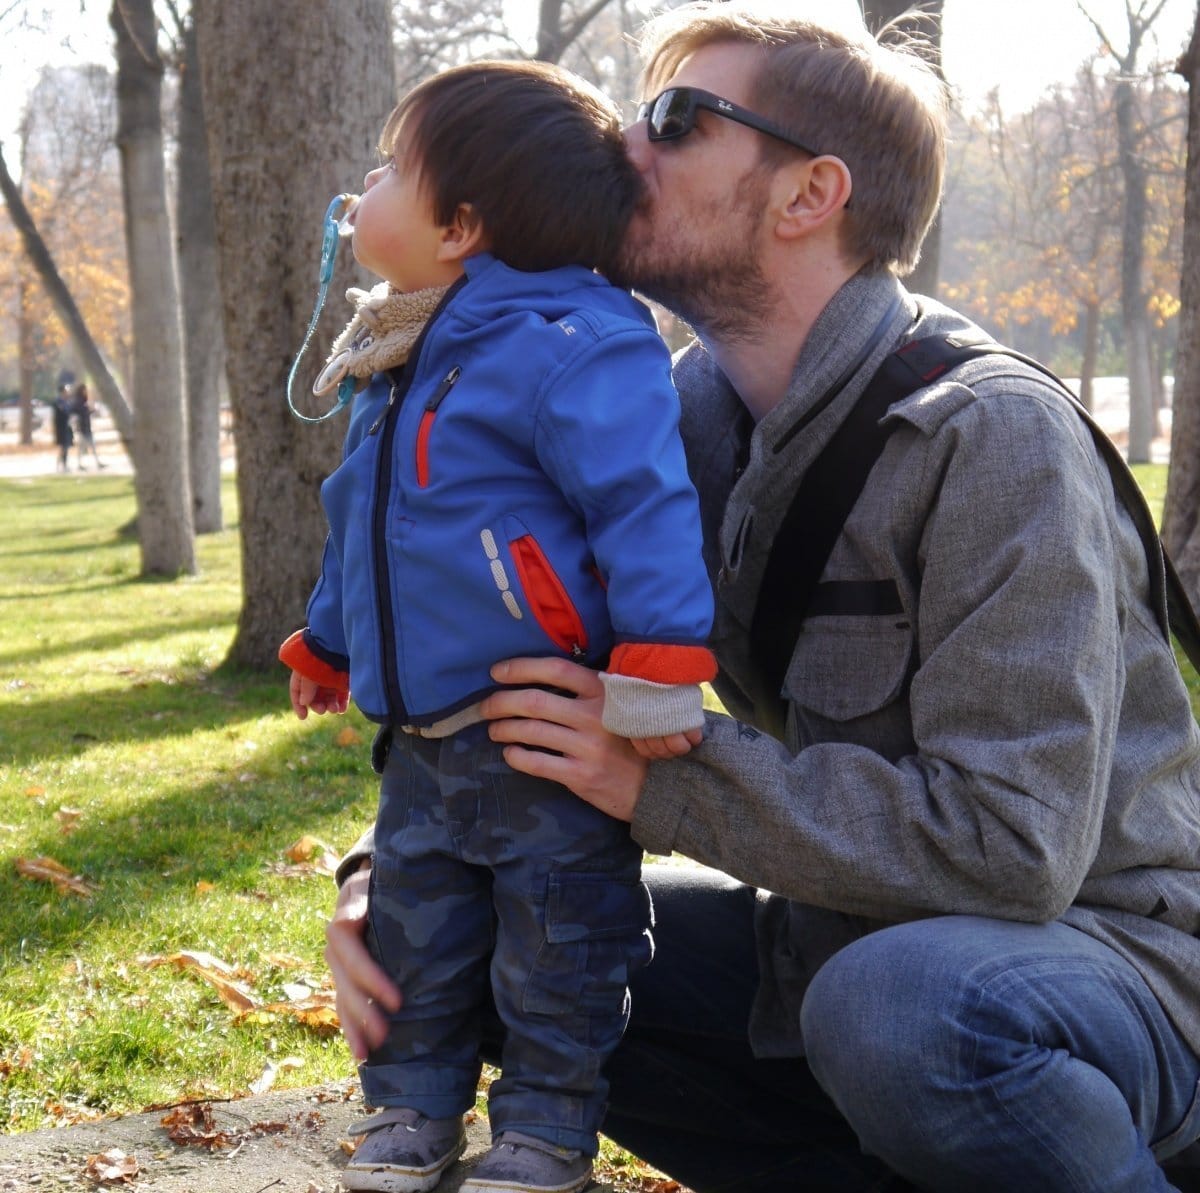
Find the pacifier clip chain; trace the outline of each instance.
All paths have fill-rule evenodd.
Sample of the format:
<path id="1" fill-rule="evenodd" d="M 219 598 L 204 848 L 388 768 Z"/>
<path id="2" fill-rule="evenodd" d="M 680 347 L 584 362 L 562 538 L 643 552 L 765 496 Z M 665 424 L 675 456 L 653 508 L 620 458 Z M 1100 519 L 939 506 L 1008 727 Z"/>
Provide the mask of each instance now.
<path id="1" fill-rule="evenodd" d="M 334 264 L 339 238 L 348 234 L 349 226 L 346 222 L 358 201 L 358 195 L 342 192 L 331 201 L 325 213 L 323 224 L 324 230 L 321 250 L 318 291 L 313 311 L 302 343 L 288 374 L 286 392 L 289 409 L 296 418 L 307 423 L 320 423 L 333 416 L 350 403 L 355 394 L 356 378 L 347 374 L 338 383 L 336 404 L 329 410 L 317 416 L 309 416 L 298 410 L 293 399 L 293 387 L 301 360 L 308 348 L 323 308 L 334 269 Z"/>

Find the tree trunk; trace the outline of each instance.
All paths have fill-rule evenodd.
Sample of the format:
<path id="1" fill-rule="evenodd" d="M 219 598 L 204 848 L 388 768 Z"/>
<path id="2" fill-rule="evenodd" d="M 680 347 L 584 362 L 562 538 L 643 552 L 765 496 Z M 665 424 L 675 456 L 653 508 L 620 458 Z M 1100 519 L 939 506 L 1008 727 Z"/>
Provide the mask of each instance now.
<path id="1" fill-rule="evenodd" d="M 1200 607 L 1200 14 L 1198 10 L 1189 46 L 1177 68 L 1188 84 L 1188 135 L 1178 343 L 1172 411 L 1171 457 L 1163 522 L 1163 537 L 1195 606 Z"/>
<path id="2" fill-rule="evenodd" d="M 174 576 L 195 571 L 194 541 L 188 475 L 178 285 L 166 192 L 161 115 L 162 64 L 156 48 L 157 27 L 152 0 L 114 0 L 109 20 L 116 34 L 118 131 L 129 267 L 132 296 L 135 491 L 142 574 Z"/>
<path id="3" fill-rule="evenodd" d="M 1157 437 L 1159 422 L 1159 415 L 1166 405 L 1166 399 L 1163 372 L 1164 350 L 1163 337 L 1151 320 L 1148 324 L 1149 336 L 1149 349 L 1151 404 L 1154 432 Z"/>
<path id="4" fill-rule="evenodd" d="M 225 352 L 220 294 L 218 286 L 214 219 L 194 21 L 189 19 L 183 31 L 179 99 L 176 235 L 182 315 L 189 458 L 193 520 L 196 533 L 210 533 L 222 530 L 220 432 L 220 400 L 225 364 Z"/>
<path id="5" fill-rule="evenodd" d="M 1090 412 L 1094 412 L 1094 384 L 1098 355 L 1100 324 L 1100 305 L 1098 299 L 1093 299 L 1085 304 L 1084 312 L 1083 335 L 1084 342 L 1080 376 L 1079 397 L 1085 409 Z"/>
<path id="6" fill-rule="evenodd" d="M 133 414 L 104 357 L 88 329 L 83 317 L 55 265 L 52 257 L 10 173 L 0 149 L 0 187 L 12 221 L 20 236 L 23 247 L 56 311 L 59 315 L 86 372 L 91 378 L 100 401 L 109 411 L 126 450 L 132 455 Z"/>
<path id="7" fill-rule="evenodd" d="M 928 0 L 921 7 L 919 12 L 913 12 L 915 0 L 859 0 L 865 22 L 872 33 L 876 33 L 891 21 L 911 13 L 912 21 L 899 21 L 900 28 L 908 27 L 908 31 L 920 34 L 928 39 L 932 52 L 932 62 L 939 75 L 944 79 L 941 60 L 942 26 L 944 0 Z M 912 292 L 936 297 L 940 276 L 941 214 L 940 207 L 922 243 L 920 259 L 914 269 L 905 279 L 905 285 Z"/>
<path id="8" fill-rule="evenodd" d="M 1153 432 L 1153 410 L 1150 368 L 1150 333 L 1144 282 L 1144 248 L 1147 200 L 1145 171 L 1138 152 L 1134 87 L 1126 77 L 1116 84 L 1115 97 L 1119 158 L 1123 183 L 1121 271 L 1121 296 L 1122 324 L 1129 391 L 1129 436 L 1127 454 L 1130 463 L 1148 463 Z"/>
<path id="9" fill-rule="evenodd" d="M 379 130 L 395 99 L 387 0 L 344 0 L 336 5 L 280 5 L 273 0 L 212 0 L 194 7 L 216 218 L 218 259 L 238 460 L 238 483 L 241 506 L 243 602 L 231 658 L 237 664 L 262 669 L 275 668 L 278 642 L 304 622 L 306 602 L 319 571 L 325 524 L 319 501 L 319 483 L 337 465 L 346 414 L 318 427 L 294 420 L 284 398 L 290 362 L 302 341 L 315 296 L 324 209 L 335 194 L 360 188 L 363 172 L 373 164 Z M 335 335 L 352 313 L 341 298 L 348 284 L 365 280 L 350 268 L 350 253 L 343 248 L 330 290 L 330 307 L 300 372 L 296 390 L 306 395 Z"/>
<path id="10" fill-rule="evenodd" d="M 18 319 L 18 357 L 19 403 L 18 428 L 20 445 L 30 445 L 33 441 L 33 402 L 34 396 L 33 329 L 31 293 L 31 285 L 27 278 L 20 276 L 18 283 L 17 307 Z"/>

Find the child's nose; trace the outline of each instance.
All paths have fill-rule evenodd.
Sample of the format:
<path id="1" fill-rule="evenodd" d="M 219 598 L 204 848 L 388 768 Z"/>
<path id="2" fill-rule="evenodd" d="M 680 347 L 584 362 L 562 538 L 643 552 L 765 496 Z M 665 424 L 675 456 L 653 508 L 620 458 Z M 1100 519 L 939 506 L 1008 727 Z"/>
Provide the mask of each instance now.
<path id="1" fill-rule="evenodd" d="M 644 173 L 649 167 L 653 152 L 650 147 L 645 119 L 640 119 L 625 127 L 623 131 L 626 155 L 639 173 Z"/>
<path id="2" fill-rule="evenodd" d="M 364 189 L 368 189 L 375 184 L 386 171 L 386 167 L 381 166 L 368 172 L 364 178 Z"/>

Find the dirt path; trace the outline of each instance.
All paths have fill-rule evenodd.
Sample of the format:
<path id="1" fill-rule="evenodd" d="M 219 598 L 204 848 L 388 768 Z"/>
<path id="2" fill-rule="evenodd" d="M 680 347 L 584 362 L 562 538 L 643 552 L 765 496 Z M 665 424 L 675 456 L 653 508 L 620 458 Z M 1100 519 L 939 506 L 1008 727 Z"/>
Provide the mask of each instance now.
<path id="1" fill-rule="evenodd" d="M 200 1134 L 224 1133 L 228 1146 L 210 1147 L 173 1141 L 162 1110 L 0 1138 L 0 1193 L 38 1193 L 104 1188 L 146 1193 L 340 1193 L 340 1177 L 348 1158 L 341 1142 L 349 1138 L 348 1127 L 364 1113 L 356 1080 L 342 1084 L 264 1094 L 234 1101 L 211 1103 L 213 1126 L 191 1128 Z M 438 1185 L 438 1193 L 455 1193 L 489 1145 L 487 1120 L 478 1119 L 468 1125 L 469 1151 Z M 116 1149 L 136 1161 L 136 1173 L 129 1182 L 98 1184 L 89 1171 L 89 1160 Z M 613 1193 L 610 1186 L 593 1184 L 589 1193 Z"/>

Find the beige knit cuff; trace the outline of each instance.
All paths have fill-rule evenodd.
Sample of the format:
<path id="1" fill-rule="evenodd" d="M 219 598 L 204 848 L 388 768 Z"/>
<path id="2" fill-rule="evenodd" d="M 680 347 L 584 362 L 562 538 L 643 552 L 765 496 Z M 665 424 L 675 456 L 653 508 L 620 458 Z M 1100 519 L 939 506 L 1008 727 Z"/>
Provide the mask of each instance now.
<path id="1" fill-rule="evenodd" d="M 647 738 L 671 735 L 702 727 L 704 723 L 702 693 L 698 684 L 669 685 L 630 676 L 600 672 L 600 678 L 606 691 L 602 719 L 604 727 L 612 733 L 628 738 Z"/>

